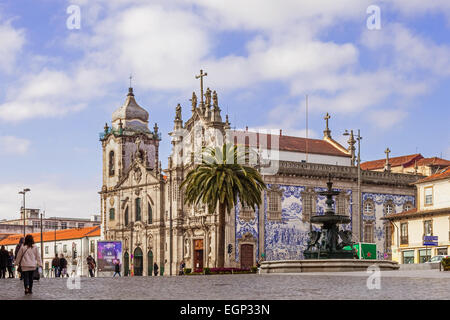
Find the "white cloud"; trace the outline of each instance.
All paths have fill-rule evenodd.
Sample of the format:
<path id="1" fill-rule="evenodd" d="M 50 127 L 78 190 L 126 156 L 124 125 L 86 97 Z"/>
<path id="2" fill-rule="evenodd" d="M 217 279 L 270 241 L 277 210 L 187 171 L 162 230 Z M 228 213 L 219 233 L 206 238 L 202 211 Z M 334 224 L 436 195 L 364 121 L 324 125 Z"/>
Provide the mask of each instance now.
<path id="1" fill-rule="evenodd" d="M 361 38 L 362 44 L 373 50 L 380 52 L 395 52 L 391 56 L 393 65 L 397 72 L 419 72 L 428 74 L 430 73 L 439 76 L 450 76 L 450 46 L 446 45 L 439 45 L 426 38 L 415 34 L 404 26 L 398 23 L 386 25 L 380 32 L 375 32 L 367 31 L 363 32 Z"/>
<path id="2" fill-rule="evenodd" d="M 126 79 L 132 72 L 135 87 L 170 92 L 187 92 L 197 87 L 194 76 L 201 67 L 208 71 L 207 85 L 218 90 L 233 90 L 272 81 L 282 82 L 289 88 L 291 97 L 298 97 L 308 93 L 314 102 L 311 112 L 322 112 L 332 107 L 334 112 L 357 113 L 386 102 L 403 105 L 405 101 L 428 92 L 434 82 L 410 77 L 410 70 L 416 66 L 427 70 L 432 62 L 432 70 L 440 76 L 448 76 L 449 49 L 414 35 L 404 27 L 384 25 L 382 32 L 363 32 L 361 44 L 383 53 L 386 45 L 392 52 L 394 62 L 382 63 L 371 72 L 365 71 L 360 64 L 358 43 L 339 43 L 319 40 L 321 33 L 347 21 L 365 21 L 367 7 L 372 1 L 348 0 L 337 3 L 331 0 L 319 2 L 310 0 L 301 2 L 292 0 L 283 2 L 250 0 L 245 2 L 232 0 L 226 2 L 206 0 L 172 1 L 157 1 L 147 4 L 137 1 L 78 0 L 87 27 L 80 33 L 70 33 L 65 45 L 83 49 L 82 57 L 68 70 L 43 70 L 31 76 L 25 76 L 18 82 L 17 90 L 9 90 L 6 101 L 0 105 L 0 119 L 7 121 L 18 121 L 35 117 L 61 116 L 85 108 L 92 99 L 120 79 Z M 215 51 L 220 31 L 253 31 L 252 38 L 244 44 L 245 52 L 241 55 L 231 54 L 217 58 Z M 365 30 L 365 23 L 361 23 L 361 30 Z"/>
<path id="3" fill-rule="evenodd" d="M 22 196 L 17 193 L 24 188 L 30 188 L 31 191 L 26 194 L 26 204 L 27 208 L 34 208 L 45 209 L 47 217 L 53 216 L 70 217 L 88 217 L 93 214 L 99 214 L 99 199 L 98 190 L 86 188 L 86 185 L 82 186 L 72 186 L 69 184 L 64 184 L 47 182 L 43 183 L 31 183 L 15 182 L 17 183 L 0 184 L 0 218 L 5 219 L 18 218 L 20 208 L 23 204 Z"/>
<path id="4" fill-rule="evenodd" d="M 72 73 L 69 71 L 58 71 L 45 69 L 36 74 L 29 74 L 22 77 L 16 86 L 11 86 L 7 92 L 6 99 L 0 106 L 0 119 L 6 122 L 17 122 L 33 118 L 52 117 L 56 117 L 65 115 L 69 113 L 78 111 L 86 107 L 89 100 L 98 96 L 101 92 L 100 88 L 104 85 L 107 74 L 100 71 L 98 72 L 94 69 L 86 69 L 80 68 Z"/>
<path id="5" fill-rule="evenodd" d="M 12 136 L 0 136 L 0 155 L 21 155 L 26 154 L 29 149 L 30 143 L 30 141 L 28 140 Z"/>
<path id="6" fill-rule="evenodd" d="M 24 30 L 20 29 L 14 29 L 9 21 L 1 21 L 1 15 L 0 17 L 0 71 L 3 71 L 9 73 L 14 69 L 15 64 L 17 55 L 20 53 L 25 42 L 25 35 Z"/>
<path id="7" fill-rule="evenodd" d="M 393 109 L 395 110 L 380 110 L 372 111 L 368 114 L 368 118 L 369 116 L 371 122 L 375 122 L 377 126 L 378 127 L 382 129 L 390 128 L 399 123 L 403 120 L 407 118 L 407 114 L 405 111 L 401 110 L 397 110 Z"/>

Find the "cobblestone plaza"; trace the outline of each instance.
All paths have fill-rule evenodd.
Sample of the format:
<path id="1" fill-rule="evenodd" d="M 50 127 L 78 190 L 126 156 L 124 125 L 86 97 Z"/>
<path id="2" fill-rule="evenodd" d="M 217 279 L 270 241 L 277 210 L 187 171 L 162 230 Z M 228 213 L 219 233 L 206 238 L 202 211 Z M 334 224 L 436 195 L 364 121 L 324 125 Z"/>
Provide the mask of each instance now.
<path id="1" fill-rule="evenodd" d="M 172 277 L 163 277 L 81 278 L 78 289 L 69 289 L 77 286 L 73 284 L 68 286 L 68 278 L 44 278 L 34 284 L 33 295 L 24 296 L 23 285 L 18 279 L 1 279 L 0 300 L 15 300 L 21 299 L 30 300 L 66 300 L 121 299 L 152 300 L 156 299 L 167 300 L 173 299 L 180 300 L 275 300 L 279 299 L 298 300 L 325 299 L 329 300 L 346 299 L 382 300 L 411 299 L 450 299 L 450 272 L 440 272 L 436 270 L 425 270 L 423 271 L 381 271 L 380 289 L 368 289 L 367 282 L 370 275 L 366 272 L 322 273 L 247 275 L 176 276 Z"/>

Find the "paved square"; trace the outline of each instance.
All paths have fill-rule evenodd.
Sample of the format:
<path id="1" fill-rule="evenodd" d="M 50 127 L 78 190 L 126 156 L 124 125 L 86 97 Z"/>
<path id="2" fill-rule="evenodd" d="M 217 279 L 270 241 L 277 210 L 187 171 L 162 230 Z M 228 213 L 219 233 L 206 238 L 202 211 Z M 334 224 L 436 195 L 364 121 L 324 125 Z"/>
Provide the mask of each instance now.
<path id="1" fill-rule="evenodd" d="M 57 299 L 65 300 L 76 299 L 169 299 L 206 300 L 224 299 L 228 300 L 271 299 L 290 299 L 294 300 L 307 299 L 421 299 L 450 299 L 450 272 L 440 272 L 436 270 L 424 270 L 422 271 L 387 271 L 381 272 L 381 288 L 369 290 L 367 286 L 367 280 L 370 274 L 364 272 L 324 273 L 245 275 L 224 275 L 159 277 L 81 278 L 80 289 L 67 289 L 68 278 L 42 279 L 35 283 L 32 296 L 24 296 L 22 282 L 17 279 L 0 279 L 0 299 Z"/>

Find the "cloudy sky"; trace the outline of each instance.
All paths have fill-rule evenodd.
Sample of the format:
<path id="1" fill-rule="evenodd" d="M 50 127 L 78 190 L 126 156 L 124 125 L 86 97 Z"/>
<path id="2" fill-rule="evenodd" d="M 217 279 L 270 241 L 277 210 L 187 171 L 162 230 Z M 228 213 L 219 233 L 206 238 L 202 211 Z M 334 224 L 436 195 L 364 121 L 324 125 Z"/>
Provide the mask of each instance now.
<path id="1" fill-rule="evenodd" d="M 386 146 L 396 156 L 421 152 L 425 157 L 440 156 L 450 158 L 449 102 L 450 80 L 450 0 L 386 0 L 294 0 L 276 1 L 266 0 L 226 1 L 204 0 L 1 0 L 0 5 L 0 219 L 17 217 L 21 201 L 18 191 L 26 187 L 32 190 L 27 195 L 27 207 L 45 209 L 48 216 L 73 216 L 86 217 L 99 211 L 99 192 L 101 185 L 101 146 L 98 135 L 125 98 L 131 73 L 137 102 L 149 111 L 151 127 L 157 122 L 163 135 L 160 153 L 164 166 L 170 151 L 169 132 L 173 125 L 174 109 L 178 102 L 183 106 L 183 119 L 188 119 L 190 108 L 189 99 L 193 90 L 199 91 L 199 83 L 194 77 L 202 68 L 208 73 L 205 85 L 218 92 L 221 109 L 230 115 L 232 127 L 283 129 L 283 134 L 305 135 L 305 94 L 309 96 L 309 137 L 321 138 L 324 127 L 323 114 L 330 112 L 332 136 L 343 143 L 347 140 L 341 135 L 345 129 L 362 129 L 362 161 L 383 158 Z M 381 29 L 369 30 L 366 21 L 371 18 L 370 4 L 380 7 Z M 80 29 L 67 28 L 77 22 L 72 17 L 74 5 L 80 9 Z"/>

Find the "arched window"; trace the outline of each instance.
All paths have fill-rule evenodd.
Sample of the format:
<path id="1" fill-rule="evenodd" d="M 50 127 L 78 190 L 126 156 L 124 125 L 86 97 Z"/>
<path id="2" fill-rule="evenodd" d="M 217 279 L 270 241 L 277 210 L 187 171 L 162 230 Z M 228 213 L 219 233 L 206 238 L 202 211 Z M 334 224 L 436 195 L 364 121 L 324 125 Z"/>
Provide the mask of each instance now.
<path id="1" fill-rule="evenodd" d="M 114 208 L 110 208 L 109 215 L 109 219 L 110 221 L 114 221 L 115 219 L 115 210 Z"/>
<path id="2" fill-rule="evenodd" d="M 369 200 L 364 203 L 364 214 L 369 215 L 373 214 L 374 212 L 374 205 L 372 201 L 370 200 Z"/>
<path id="3" fill-rule="evenodd" d="M 136 198 L 135 201 L 135 221 L 141 221 L 141 200 L 140 198 Z"/>
<path id="4" fill-rule="evenodd" d="M 153 223 L 152 208 L 150 203 L 148 203 L 148 223 L 151 224 Z"/>
<path id="5" fill-rule="evenodd" d="M 114 157 L 114 151 L 110 151 L 109 156 L 109 175 L 112 176 L 115 174 Z"/>
<path id="6" fill-rule="evenodd" d="M 394 214 L 395 212 L 395 206 L 392 200 L 388 200 L 385 204 L 385 214 L 389 215 L 390 214 Z"/>
<path id="7" fill-rule="evenodd" d="M 403 207 L 403 211 L 408 211 L 412 209 L 413 209 L 413 204 L 409 201 L 405 202 L 405 203 Z"/>
<path id="8" fill-rule="evenodd" d="M 125 210 L 124 218 L 125 226 L 128 226 L 129 222 L 129 218 L 128 207 L 128 205 Z"/>

